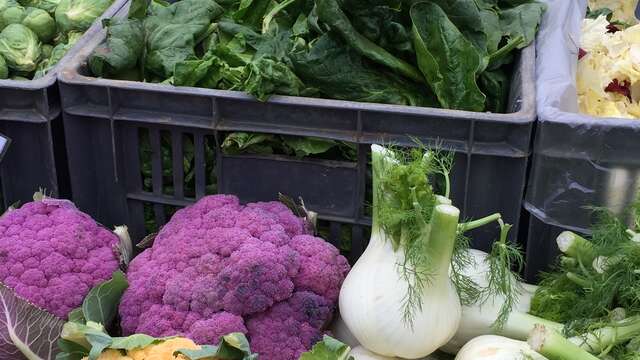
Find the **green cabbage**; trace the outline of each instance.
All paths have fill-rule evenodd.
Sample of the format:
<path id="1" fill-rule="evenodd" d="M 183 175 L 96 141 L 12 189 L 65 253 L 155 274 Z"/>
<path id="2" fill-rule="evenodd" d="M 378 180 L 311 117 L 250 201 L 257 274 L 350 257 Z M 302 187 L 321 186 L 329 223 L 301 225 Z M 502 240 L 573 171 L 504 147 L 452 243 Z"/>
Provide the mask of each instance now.
<path id="1" fill-rule="evenodd" d="M 0 15 L 0 30 L 6 27 L 11 24 L 20 24 L 26 15 L 26 9 L 20 6 L 13 6 L 4 10 Z"/>
<path id="2" fill-rule="evenodd" d="M 77 31 L 86 31 L 96 19 L 112 4 L 112 0 L 61 0 L 55 11 L 55 20 L 60 31 L 64 33 L 76 30 Z"/>
<path id="3" fill-rule="evenodd" d="M 4 11 L 6 9 L 10 7 L 16 6 L 19 4 L 14 0 L 0 0 L 0 13 Z"/>
<path id="4" fill-rule="evenodd" d="M 9 72 L 8 66 L 7 66 L 6 62 L 2 56 L 0 56 L 0 79 L 4 79 L 8 78 Z"/>
<path id="5" fill-rule="evenodd" d="M 27 8 L 25 17 L 22 21 L 22 24 L 26 26 L 36 34 L 41 42 L 46 43 L 50 42 L 56 36 L 56 24 L 53 18 L 44 10 L 36 8 Z"/>
<path id="6" fill-rule="evenodd" d="M 50 58 L 51 54 L 52 54 L 53 46 L 48 44 L 44 44 L 43 46 L 42 44 L 41 50 L 42 56 L 41 54 L 42 59 L 46 59 Z"/>
<path id="7" fill-rule="evenodd" d="M 41 54 L 41 47 L 37 36 L 32 30 L 21 24 L 11 24 L 0 32 L 0 54 L 6 61 L 10 69 L 25 73 L 28 73 L 36 70 L 37 64 Z"/>
<path id="8" fill-rule="evenodd" d="M 32 7 L 41 9 L 46 11 L 52 14 L 54 13 L 60 1 L 61 0 L 20 0 L 20 4 L 26 7 Z"/>

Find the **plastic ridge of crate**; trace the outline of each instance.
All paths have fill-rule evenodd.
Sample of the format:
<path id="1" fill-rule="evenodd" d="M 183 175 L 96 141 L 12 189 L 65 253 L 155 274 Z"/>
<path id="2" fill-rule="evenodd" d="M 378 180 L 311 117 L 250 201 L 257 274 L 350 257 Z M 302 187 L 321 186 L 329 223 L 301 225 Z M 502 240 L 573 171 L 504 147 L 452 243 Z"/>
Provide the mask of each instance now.
<path id="1" fill-rule="evenodd" d="M 93 49 L 105 39 L 105 30 L 95 35 L 59 73 L 66 137 L 75 139 L 68 148 L 74 202 L 106 225 L 126 223 L 138 234 L 145 234 L 141 224 L 143 203 L 153 203 L 157 223 L 166 222 L 165 205 L 179 206 L 194 201 L 184 197 L 182 186 L 173 194 L 163 194 L 162 164 L 158 157 L 153 160 L 153 191 L 143 191 L 140 175 L 138 132 L 143 128 L 154 134 L 154 156 L 160 157 L 160 131 L 170 132 L 173 145 L 181 147 L 184 135 L 192 136 L 196 144 L 196 164 L 204 158 L 203 145 L 207 136 L 215 138 L 217 192 L 239 194 L 242 201 L 275 199 L 278 191 L 292 191 L 287 195 L 313 197 L 313 191 L 321 190 L 315 205 L 322 219 L 364 227 L 371 221 L 364 214 L 367 157 L 366 150 L 371 143 L 389 143 L 412 146 L 415 138 L 428 146 L 434 145 L 455 151 L 457 160 L 453 174 L 452 197 L 466 219 L 500 211 L 508 222 L 515 225 L 511 235 L 516 234 L 521 209 L 531 145 L 531 134 L 535 119 L 534 44 L 523 49 L 515 67 L 509 102 L 511 113 L 497 114 L 287 96 L 273 96 L 268 102 L 260 102 L 241 92 L 106 79 L 89 77 L 86 62 Z M 285 159 L 277 156 L 225 155 L 220 152 L 221 136 L 232 131 L 260 132 L 287 135 L 320 137 L 359 144 L 359 157 L 356 165 L 315 160 Z M 497 235 L 497 228 L 475 230 L 474 244 L 486 250 Z M 290 186 L 307 180 L 298 177 L 310 170 L 322 178 L 336 177 L 319 184 L 310 183 L 286 188 L 273 185 L 286 180 Z M 196 166 L 196 198 L 203 197 L 206 185 L 204 166 Z M 180 149 L 173 159 L 174 180 L 184 180 Z"/>
<path id="2" fill-rule="evenodd" d="M 0 80 L 0 132 L 14 140 L 0 166 L 0 182 L 2 186 L 0 200 L 0 209 L 19 201 L 24 202 L 29 200 L 35 191 L 41 188 L 46 189 L 48 194 L 59 196 L 69 196 L 68 181 L 68 174 L 62 125 L 60 99 L 57 84 L 57 74 L 76 52 L 86 45 L 93 35 L 101 29 L 100 20 L 115 15 L 120 8 L 126 4 L 126 0 L 116 0 L 105 12 L 84 34 L 51 71 L 41 78 L 28 81 Z"/>

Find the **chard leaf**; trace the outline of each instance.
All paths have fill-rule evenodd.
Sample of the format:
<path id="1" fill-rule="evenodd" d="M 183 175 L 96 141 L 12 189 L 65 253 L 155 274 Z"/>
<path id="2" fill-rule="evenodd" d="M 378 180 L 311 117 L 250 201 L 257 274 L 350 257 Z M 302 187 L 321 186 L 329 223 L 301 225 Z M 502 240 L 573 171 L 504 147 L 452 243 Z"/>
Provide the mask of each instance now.
<path id="1" fill-rule="evenodd" d="M 17 296 L 12 290 L 0 283 L 0 359 L 18 359 L 25 358 L 29 360 L 52 360 L 58 351 L 56 344 L 64 323 L 62 320 L 42 309 Z"/>
<path id="2" fill-rule="evenodd" d="M 325 335 L 322 341 L 315 344 L 311 350 L 301 355 L 300 360 L 353 360 L 354 358 L 348 354 L 352 351 L 349 346 L 329 336 Z"/>
<path id="3" fill-rule="evenodd" d="M 475 46 L 468 40 L 449 19 L 444 11 L 438 5 L 428 2 L 423 2 L 413 5 L 409 13 L 413 24 L 413 36 L 419 67 L 436 95 L 442 107 L 448 109 L 456 109 L 472 111 L 483 111 L 485 107 L 485 96 L 480 90 L 476 82 L 479 69 L 483 66 L 482 56 Z"/>
<path id="4" fill-rule="evenodd" d="M 82 306 L 83 315 L 86 320 L 105 325 L 110 325 L 116 316 L 118 306 L 123 293 L 128 288 L 128 283 L 124 275 L 121 271 L 115 271 L 111 280 L 106 281 L 97 286 L 92 288 L 84 300 Z"/>

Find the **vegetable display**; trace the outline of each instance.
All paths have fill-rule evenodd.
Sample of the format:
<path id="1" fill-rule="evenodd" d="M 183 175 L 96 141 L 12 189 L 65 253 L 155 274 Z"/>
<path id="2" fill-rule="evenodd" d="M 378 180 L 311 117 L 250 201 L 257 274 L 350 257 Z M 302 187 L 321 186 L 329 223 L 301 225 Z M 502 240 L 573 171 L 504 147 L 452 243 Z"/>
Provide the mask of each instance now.
<path id="1" fill-rule="evenodd" d="M 234 332 L 244 333 L 249 338 L 252 350 L 267 359 L 295 359 L 322 338 L 323 331 L 332 318 L 340 287 L 349 267 L 347 262 L 332 245 L 309 234 L 308 222 L 295 216 L 284 204 L 278 202 L 241 205 L 235 196 L 216 195 L 203 198 L 194 205 L 178 211 L 156 236 L 152 247 L 146 250 L 131 262 L 127 275 L 130 284 L 119 307 L 122 327 L 125 335 L 141 333 L 157 337 L 180 335 L 191 339 L 200 344 L 216 344 L 222 335 Z"/>
<path id="2" fill-rule="evenodd" d="M 634 15 L 635 5 L 630 1 L 610 2 L 614 9 L 603 7 L 603 1 L 590 1 L 590 10 L 582 24 L 582 38 L 580 44 L 580 49 L 576 82 L 580 112 L 595 116 L 606 117 L 629 118 L 640 118 L 640 107 L 635 90 L 637 86 L 638 77 L 634 68 L 636 61 L 635 48 L 639 42 L 637 34 L 640 30 L 640 25 Z"/>
<path id="3" fill-rule="evenodd" d="M 533 0 L 516 1 L 460 0 L 453 5 L 447 1 L 348 0 L 262 1 L 242 1 L 184 0 L 168 5 L 158 1 L 135 0 L 127 18 L 109 21 L 107 38 L 89 57 L 89 66 L 94 76 L 220 89 L 244 91 L 263 101 L 272 95 L 313 96 L 357 101 L 478 111 L 504 112 L 509 88 L 509 73 L 516 49 L 522 49 L 533 41 L 545 5 Z"/>
<path id="4" fill-rule="evenodd" d="M 112 0 L 1 0 L 0 5 L 0 79 L 28 80 L 40 78 L 50 71 L 99 16 L 112 4 Z"/>
<path id="5" fill-rule="evenodd" d="M 78 307 L 93 286 L 109 278 L 130 253 L 127 235 L 120 239 L 117 235 L 99 225 L 87 215 L 77 210 L 71 202 L 46 197 L 36 193 L 35 200 L 17 209 L 10 210 L 0 218 L 0 314 L 0 354 L 12 354 L 18 358 L 21 354 L 29 359 L 48 359 L 56 353 L 54 346 L 62 324 L 72 310 Z M 49 336 L 41 336 L 38 329 Z"/>

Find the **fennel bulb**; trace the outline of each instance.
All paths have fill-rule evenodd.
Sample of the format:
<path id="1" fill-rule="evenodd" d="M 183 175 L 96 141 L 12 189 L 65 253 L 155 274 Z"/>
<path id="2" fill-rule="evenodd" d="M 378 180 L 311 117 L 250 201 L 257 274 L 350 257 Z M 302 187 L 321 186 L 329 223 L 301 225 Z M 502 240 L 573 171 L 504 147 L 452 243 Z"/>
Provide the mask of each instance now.
<path id="1" fill-rule="evenodd" d="M 373 171 L 373 222 L 371 238 L 368 246 L 347 276 L 341 289 L 339 300 L 340 315 L 351 332 L 363 347 L 382 356 L 415 359 L 425 357 L 449 341 L 458 328 L 461 314 L 460 298 L 448 274 L 458 230 L 459 210 L 451 205 L 439 204 L 427 180 L 427 175 L 433 164 L 429 164 L 431 158 L 414 153 L 410 163 L 403 163 L 395 153 L 380 146 L 372 145 Z"/>
<path id="2" fill-rule="evenodd" d="M 455 360 L 543 360 L 547 358 L 532 350 L 530 346 L 526 342 L 495 335 L 483 335 L 475 338 L 466 343 L 457 354 Z"/>

